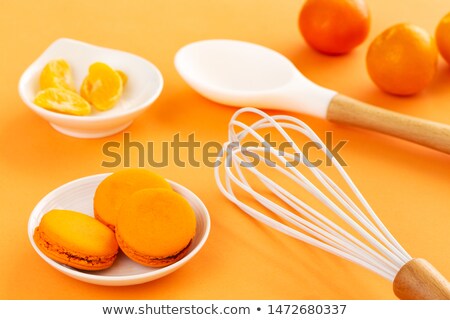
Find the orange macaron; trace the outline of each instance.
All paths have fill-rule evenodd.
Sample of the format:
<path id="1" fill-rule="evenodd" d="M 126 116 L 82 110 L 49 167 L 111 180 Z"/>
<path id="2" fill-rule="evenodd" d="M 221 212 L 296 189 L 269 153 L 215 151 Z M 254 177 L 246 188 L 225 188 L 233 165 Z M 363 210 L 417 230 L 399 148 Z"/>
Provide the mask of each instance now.
<path id="1" fill-rule="evenodd" d="M 50 258 L 60 263 L 82 270 L 100 270 L 105 269 L 111 266 L 115 260 L 118 252 L 118 245 L 113 231 L 96 219 L 85 214 L 69 210 L 60 210 L 56 209 L 50 211 L 43 216 L 38 227 L 35 228 L 33 237 L 36 244 L 43 253 Z"/>
<path id="2" fill-rule="evenodd" d="M 143 265 L 154 267 L 163 267 L 178 261 L 186 255 L 196 231 L 196 216 L 188 201 L 174 191 L 162 188 L 153 188 L 138 191 L 131 195 L 122 205 L 118 215 L 115 233 L 119 245 L 123 252 L 131 259 Z"/>
<path id="3" fill-rule="evenodd" d="M 172 190 L 170 184 L 161 176 L 148 170 L 141 168 L 132 168 L 118 171 L 110 175 L 101 182 L 97 188 L 94 197 L 94 214 L 96 218 L 113 230 L 115 229 L 118 212 L 124 201 L 135 192 L 142 189 L 151 188 L 162 188 Z"/>

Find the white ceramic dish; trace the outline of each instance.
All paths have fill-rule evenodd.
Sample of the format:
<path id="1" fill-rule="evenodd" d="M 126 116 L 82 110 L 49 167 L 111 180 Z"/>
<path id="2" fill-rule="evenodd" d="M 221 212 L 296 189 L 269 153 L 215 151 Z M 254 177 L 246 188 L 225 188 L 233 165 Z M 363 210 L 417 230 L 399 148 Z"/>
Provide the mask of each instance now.
<path id="1" fill-rule="evenodd" d="M 113 266 L 105 270 L 92 272 L 88 271 L 81 271 L 59 263 L 49 258 L 42 253 L 35 243 L 33 237 L 34 230 L 38 225 L 43 215 L 47 212 L 53 209 L 67 209 L 81 212 L 93 216 L 93 197 L 98 184 L 110 174 L 99 174 L 78 179 L 63 185 L 46 195 L 36 206 L 32 212 L 28 224 L 28 237 L 33 247 L 38 254 L 43 259 L 50 265 L 61 272 L 71 277 L 82 281 L 100 285 L 115 286 L 120 286 L 138 284 L 148 282 L 162 277 L 177 270 L 195 256 L 203 246 L 208 237 L 210 229 L 210 220 L 208 212 L 202 201 L 196 195 L 186 188 L 174 182 L 168 180 L 174 190 L 184 197 L 190 204 L 195 212 L 197 220 L 197 230 L 187 255 L 176 263 L 162 268 L 152 268 L 141 265 L 131 260 L 121 253 L 119 255 Z"/>
<path id="2" fill-rule="evenodd" d="M 127 128 L 132 122 L 137 117 L 156 100 L 162 91 L 163 81 L 161 73 L 153 64 L 138 56 L 122 51 L 96 46 L 75 40 L 62 38 L 52 43 L 37 60 L 32 63 L 25 71 L 19 80 L 19 93 L 23 101 L 30 109 L 49 122 L 52 127 L 63 134 L 79 138 L 98 138 L 108 136 L 119 132 Z M 103 62 L 115 69 L 124 71 L 129 77 L 122 96 L 118 102 L 112 109 L 102 112 L 93 111 L 89 116 L 76 116 L 57 113 L 42 108 L 32 103 L 39 89 L 39 77 L 44 66 L 51 60 L 60 58 L 64 59 L 70 64 L 76 87 L 78 91 L 84 78 L 87 74 L 89 66 L 95 62 Z"/>

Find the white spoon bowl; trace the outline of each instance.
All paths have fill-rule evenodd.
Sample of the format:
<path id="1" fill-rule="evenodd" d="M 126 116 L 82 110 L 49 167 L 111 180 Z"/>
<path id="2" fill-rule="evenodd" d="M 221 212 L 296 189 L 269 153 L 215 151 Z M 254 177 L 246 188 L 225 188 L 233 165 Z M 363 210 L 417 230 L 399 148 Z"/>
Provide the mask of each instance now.
<path id="1" fill-rule="evenodd" d="M 290 61 L 278 52 L 256 44 L 234 40 L 206 40 L 189 44 L 178 51 L 175 57 L 175 65 L 178 71 L 188 84 L 201 94 L 211 100 L 224 104 L 234 106 L 248 106 L 301 112 L 319 117 L 325 118 L 328 105 L 336 92 L 319 86 L 304 77 Z"/>

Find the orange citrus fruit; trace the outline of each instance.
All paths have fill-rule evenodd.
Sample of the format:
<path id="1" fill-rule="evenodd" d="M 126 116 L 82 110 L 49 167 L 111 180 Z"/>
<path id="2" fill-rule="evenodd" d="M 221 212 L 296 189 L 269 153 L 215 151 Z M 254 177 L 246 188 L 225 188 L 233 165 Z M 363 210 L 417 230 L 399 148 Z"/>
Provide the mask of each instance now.
<path id="1" fill-rule="evenodd" d="M 436 73 L 438 53 L 436 45 L 434 40 L 426 31 L 419 27 L 408 23 L 402 23 L 390 27 L 375 38 L 369 47 L 366 58 L 367 69 L 370 76 L 376 85 L 386 92 L 397 95 L 412 95 L 424 89 L 431 81 Z"/>
<path id="2" fill-rule="evenodd" d="M 101 111 L 107 110 L 111 108 L 116 104 L 122 93 L 123 89 L 123 82 L 121 76 L 114 70 L 105 63 L 97 62 L 89 66 L 89 73 L 84 80 L 80 90 L 81 96 L 93 105 L 97 109 Z"/>
<path id="3" fill-rule="evenodd" d="M 118 73 L 122 80 L 123 87 L 125 87 L 126 83 L 128 82 L 128 78 L 126 74 L 122 71 L 120 70 L 116 70 L 117 74 Z"/>
<path id="4" fill-rule="evenodd" d="M 61 59 L 49 61 L 43 69 L 40 76 L 40 86 L 41 90 L 49 88 L 62 88 L 70 90 L 75 91 L 72 76 L 71 70 L 69 64 L 65 60 Z"/>
<path id="5" fill-rule="evenodd" d="M 365 40 L 368 34 L 370 25 L 370 13 L 367 5 L 364 0 L 307 0 L 301 10 L 299 17 L 299 28 L 306 42 L 313 48 L 322 53 L 333 55 L 347 53 L 360 44 Z"/>
<path id="6" fill-rule="evenodd" d="M 450 64 L 450 11 L 448 14 L 441 19 L 437 27 L 435 35 L 438 48 L 443 58 Z"/>
<path id="7" fill-rule="evenodd" d="M 48 110 L 66 114 L 83 116 L 81 115 L 88 115 L 91 111 L 91 107 L 89 103 L 76 93 L 72 91 L 62 88 L 48 88 L 40 91 L 36 96 L 34 102 L 37 105 Z"/>

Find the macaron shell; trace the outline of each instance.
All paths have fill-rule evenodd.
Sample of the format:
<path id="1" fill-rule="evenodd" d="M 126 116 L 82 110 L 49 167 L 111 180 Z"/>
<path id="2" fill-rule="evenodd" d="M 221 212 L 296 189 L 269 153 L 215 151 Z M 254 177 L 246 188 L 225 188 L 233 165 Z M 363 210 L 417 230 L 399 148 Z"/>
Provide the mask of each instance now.
<path id="1" fill-rule="evenodd" d="M 141 190 L 135 193 L 125 201 L 119 212 L 116 229 L 116 237 L 121 248 L 130 258 L 141 263 L 154 266 L 157 261 L 166 265 L 178 260 L 182 258 L 195 234 L 196 228 L 196 219 L 195 214 L 189 203 L 182 196 L 172 190 L 154 188 Z"/>
<path id="2" fill-rule="evenodd" d="M 172 190 L 170 185 L 162 176 L 143 168 L 130 168 L 115 172 L 106 178 L 101 182 L 96 190 L 94 197 L 94 214 L 96 218 L 109 227 L 114 231 L 116 223 L 118 212 L 124 201 L 135 192 L 147 188 L 162 188 Z"/>
<path id="3" fill-rule="evenodd" d="M 112 265 L 117 255 L 118 249 L 118 245 L 114 234 L 110 229 L 94 218 L 78 212 L 67 210 L 52 210 L 43 216 L 39 225 L 35 230 L 33 238 L 41 251 L 49 257 L 57 261 L 79 269 L 88 270 L 99 270 L 104 269 Z"/>

